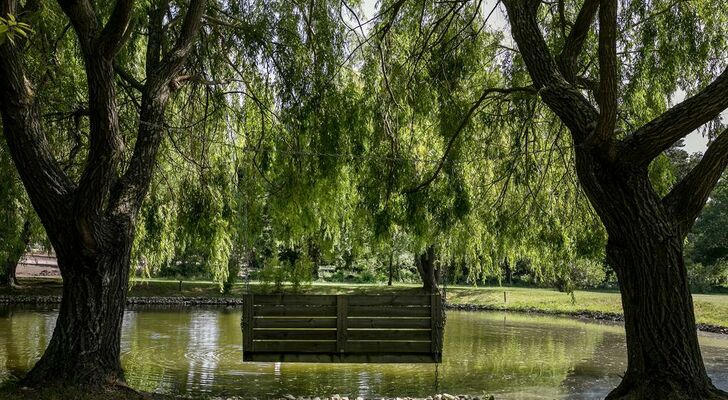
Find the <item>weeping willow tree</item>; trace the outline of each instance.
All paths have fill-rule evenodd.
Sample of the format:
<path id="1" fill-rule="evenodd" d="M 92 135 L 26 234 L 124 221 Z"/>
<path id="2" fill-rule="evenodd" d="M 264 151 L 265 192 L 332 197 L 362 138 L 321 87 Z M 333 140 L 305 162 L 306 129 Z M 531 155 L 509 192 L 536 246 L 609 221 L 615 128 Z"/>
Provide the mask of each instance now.
<path id="1" fill-rule="evenodd" d="M 0 204 L 2 204 L 2 218 L 4 222 L 0 228 L 0 284 L 14 286 L 18 284 L 16 276 L 16 267 L 31 240 L 31 222 L 30 218 L 31 212 L 26 197 L 11 161 L 5 146 L 0 146 Z"/>
<path id="2" fill-rule="evenodd" d="M 409 5 L 403 2 L 383 3 L 374 19 L 365 28 L 354 6 L 337 2 L 270 2 L 216 8 L 206 19 L 216 28 L 204 33 L 201 61 L 194 66 L 196 79 L 187 81 L 189 101 L 172 106 L 160 167 L 142 214 L 134 253 L 150 274 L 169 264 L 191 260 L 207 269 L 222 286 L 234 276 L 241 260 L 257 265 L 278 264 L 280 252 L 293 252 L 305 262 L 323 256 L 349 260 L 365 253 L 388 259 L 395 248 L 413 254 L 431 288 L 436 285 L 433 264 L 449 265 L 458 273 L 465 270 L 472 281 L 498 275 L 502 259 L 530 258 L 539 276 L 564 275 L 577 257 L 602 258 L 599 247 L 604 234 L 588 225 L 595 221 L 563 162 L 571 154 L 555 120 L 530 120 L 524 125 L 501 118 L 506 113 L 533 114 L 537 105 L 532 87 L 506 89 L 495 59 L 501 56 L 494 46 L 502 35 L 483 32 L 484 16 L 474 4 L 460 9 L 441 4 Z M 459 22 L 423 30 L 422 17 L 431 22 L 451 18 Z M 551 123 L 549 135 L 533 127 Z M 519 132 L 530 129 L 525 135 L 503 135 L 502 131 Z M 539 168 L 540 162 L 554 164 L 553 168 Z"/>
<path id="3" fill-rule="evenodd" d="M 518 53 L 513 70 L 517 76 L 525 69 L 544 104 L 568 129 L 573 145 L 578 178 L 607 232 L 606 258 L 618 276 L 624 312 L 629 364 L 621 383 L 607 398 L 727 398 L 726 393 L 715 388 L 705 370 L 696 334 L 694 312 L 683 254 L 683 242 L 728 163 L 728 133 L 720 122 L 720 114 L 728 107 L 727 32 L 728 14 L 718 1 L 700 1 L 691 3 L 626 1 L 559 1 L 547 6 L 528 0 L 504 1 Z M 665 162 L 664 152 L 696 129 L 703 129 L 712 140 L 701 160 L 683 177 L 670 186 L 657 179 Z M 688 94 L 684 101 L 671 105 L 678 89 Z"/>
<path id="4" fill-rule="evenodd" d="M 442 3 L 382 2 L 374 24 L 359 39 L 363 44 L 361 75 L 370 91 L 371 123 L 364 144 L 367 160 L 358 176 L 358 188 L 374 240 L 387 242 L 395 230 L 402 230 L 412 239 L 410 251 L 418 255 L 417 262 L 427 289 L 436 286 L 435 262 L 452 267 L 455 274 L 465 270 L 472 280 L 499 275 L 503 259 L 530 258 L 539 277 L 566 275 L 573 262 L 582 257 L 596 259 L 603 257 L 603 232 L 573 176 L 573 170 L 569 163 L 573 155 L 562 125 L 553 117 L 541 117 L 535 90 L 524 77 L 522 85 L 511 85 L 512 80 L 501 72 L 500 63 L 507 59 L 498 45 L 503 37 L 502 33 L 485 31 L 484 26 L 489 16 L 478 2 Z"/>
<path id="5" fill-rule="evenodd" d="M 356 5 L 338 1 L 138 2 L 122 0 L 105 5 L 79 0 L 47 4 L 0 0 L 1 12 L 29 25 L 14 25 L 12 39 L 0 43 L 0 108 L 7 147 L 31 202 L 57 252 L 64 280 L 64 299 L 52 343 L 25 382 L 37 384 L 55 380 L 93 384 L 124 380 L 119 361 L 119 334 L 131 266 L 149 275 L 178 262 L 200 265 L 225 289 L 241 265 L 290 263 L 295 273 L 307 274 L 320 255 L 353 257 L 365 253 L 392 256 L 395 248 L 413 254 L 426 290 L 437 290 L 437 270 L 445 267 L 474 281 L 499 275 L 502 262 L 528 259 L 537 277 L 567 276 L 579 259 L 602 260 L 618 235 L 601 225 L 607 203 L 595 201 L 594 186 L 584 185 L 581 142 L 574 139 L 574 122 L 561 114 L 579 107 L 548 101 L 549 76 L 562 74 L 570 86 L 556 100 L 579 94 L 588 116 L 595 116 L 597 62 L 577 63 L 579 48 L 598 59 L 599 41 L 584 28 L 599 8 L 592 2 L 580 13 L 572 2 L 556 2 L 549 13 L 517 1 L 506 2 L 509 9 L 532 12 L 512 23 L 519 51 L 507 45 L 507 34 L 486 28 L 495 11 L 476 1 L 448 2 L 382 1 L 372 20 L 361 19 Z M 632 73 L 624 90 L 623 131 L 661 114 L 687 59 L 663 56 L 682 49 L 650 22 L 626 17 L 647 12 L 632 2 L 625 8 L 624 54 Z M 702 60 L 721 57 L 720 21 L 706 17 L 706 37 L 690 39 Z M 656 193 L 672 193 L 667 159 L 659 156 L 642 170 Z M 558 66 L 544 79 L 538 68 L 554 64 L 526 54 L 525 48 L 547 53 L 549 46 L 566 48 Z M 518 23 L 543 36 L 530 46 L 518 32 Z M 692 63 L 694 73 L 706 79 L 712 74 Z M 639 38 L 646 48 L 632 49 L 628 38 Z M 720 145 L 707 160 L 720 160 Z M 685 27 L 692 21 L 680 14 Z"/>
<path id="6" fill-rule="evenodd" d="M 166 107 L 183 80 L 182 72 L 197 39 L 206 2 L 193 0 L 188 4 L 173 7 L 166 1 L 153 2 L 137 8 L 134 1 L 121 0 L 100 6 L 85 0 L 58 1 L 57 5 L 34 1 L 21 2 L 8 0 L 0 2 L 0 15 L 29 24 L 38 34 L 17 36 L 0 44 L 0 110 L 7 147 L 30 200 L 56 253 L 63 280 L 63 296 L 53 336 L 44 354 L 24 379 L 25 385 L 36 386 L 58 383 L 96 386 L 125 380 L 120 362 L 120 334 L 129 276 L 131 250 L 139 210 L 148 190 L 162 139 Z M 75 123 L 69 139 L 47 117 L 61 109 Z M 144 49 L 124 48 L 138 22 L 146 29 Z M 123 100 L 118 91 L 117 71 L 136 93 Z M 145 72 L 143 83 L 123 65 L 132 58 Z M 167 14 L 179 20 L 174 29 L 165 29 Z M 61 157 L 67 148 L 69 152 L 67 164 Z"/>
<path id="7" fill-rule="evenodd" d="M 347 31 L 341 22 L 339 2 L 264 2 L 217 6 L 206 18 L 215 29 L 203 33 L 200 63 L 194 66 L 198 79 L 188 81 L 189 101 L 168 113 L 170 139 L 161 150 L 163 159 L 149 198 L 144 207 L 135 253 L 148 273 L 188 257 L 196 258 L 225 289 L 241 263 L 278 263 L 279 251 L 295 251 L 304 259 L 313 257 L 309 249 L 333 249 L 340 245 L 343 237 L 362 228 L 354 226 L 357 199 L 353 177 L 356 172 L 350 162 L 361 150 L 360 141 L 367 124 L 366 109 L 361 107 L 362 83 L 346 65 Z"/>

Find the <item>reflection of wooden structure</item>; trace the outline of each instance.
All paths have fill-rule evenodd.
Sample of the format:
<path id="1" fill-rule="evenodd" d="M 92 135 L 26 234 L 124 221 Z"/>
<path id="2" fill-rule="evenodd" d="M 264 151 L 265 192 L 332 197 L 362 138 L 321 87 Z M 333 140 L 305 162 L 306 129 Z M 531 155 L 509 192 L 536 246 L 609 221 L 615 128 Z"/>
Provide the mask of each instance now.
<path id="1" fill-rule="evenodd" d="M 246 295 L 242 320 L 243 334 L 243 356 L 245 361 L 287 362 L 416 363 L 439 363 L 441 359 L 444 317 L 440 295 Z"/>

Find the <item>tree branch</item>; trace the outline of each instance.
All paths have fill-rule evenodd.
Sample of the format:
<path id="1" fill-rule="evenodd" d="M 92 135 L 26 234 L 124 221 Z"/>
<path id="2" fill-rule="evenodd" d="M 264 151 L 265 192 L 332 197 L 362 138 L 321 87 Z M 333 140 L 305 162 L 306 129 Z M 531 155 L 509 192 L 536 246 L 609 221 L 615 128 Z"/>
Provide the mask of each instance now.
<path id="1" fill-rule="evenodd" d="M 662 114 L 640 128 L 629 137 L 625 139 L 622 146 L 624 157 L 638 164 L 647 165 L 656 157 L 686 135 L 715 118 L 724 110 L 728 108 L 728 67 L 714 81 L 694 96 L 687 99 Z"/>
<path id="2" fill-rule="evenodd" d="M 385 37 L 391 28 L 398 15 L 401 8 L 404 4 L 406 0 L 398 0 L 392 4 L 387 12 L 391 12 L 391 16 L 385 23 L 381 30 L 377 33 L 380 34 L 382 39 Z"/>
<path id="3" fill-rule="evenodd" d="M 673 212 L 677 219 L 682 235 L 686 235 L 692 226 L 722 174 L 728 165 L 728 129 L 725 129 L 713 142 L 708 148 L 699 163 L 677 184 L 673 188 L 663 200 L 664 204 Z"/>
<path id="4" fill-rule="evenodd" d="M 68 201 L 74 187 L 71 181 L 61 168 L 51 151 L 46 137 L 41 128 L 39 109 L 34 97 L 32 88 L 27 77 L 22 60 L 22 48 L 7 42 L 0 47 L 0 110 L 2 117 L 3 133 L 15 165 L 34 208 L 43 222 L 49 226 L 60 228 L 60 219 L 69 213 Z M 0 0 L 0 15 L 17 14 L 17 2 L 12 0 Z"/>
<path id="5" fill-rule="evenodd" d="M 561 37 L 566 38 L 567 37 L 566 32 L 566 22 L 565 9 L 564 0 L 558 0 L 557 4 L 559 17 L 559 24 L 561 32 Z"/>
<path id="6" fill-rule="evenodd" d="M 128 37 L 127 32 L 134 4 L 134 0 L 117 0 L 111 15 L 107 23 L 101 32 L 97 43 L 98 51 L 103 55 L 112 59 L 122 46 Z"/>
<path id="7" fill-rule="evenodd" d="M 89 0 L 57 0 L 63 11 L 68 17 L 75 30 L 84 55 L 91 54 L 93 50 L 93 45 L 98 36 L 99 29 L 96 14 Z"/>
<path id="8" fill-rule="evenodd" d="M 57 0 L 72 23 L 81 47 L 86 75 L 89 100 L 89 116 L 90 134 L 88 155 L 77 188 L 74 193 L 73 210 L 75 227 L 81 236 L 87 250 L 96 252 L 103 241 L 102 236 L 106 234 L 104 220 L 104 215 L 112 186 L 116 180 L 124 146 L 120 128 L 114 78 L 113 55 L 109 53 L 110 48 L 116 48 L 116 44 L 105 44 L 105 40 L 113 40 L 118 37 L 120 42 L 126 30 L 131 4 L 124 0 L 117 2 L 108 25 L 104 32 L 100 31 L 98 17 L 91 2 L 87 0 Z"/>
<path id="9" fill-rule="evenodd" d="M 558 65 L 561 72 L 567 81 L 574 83 L 576 81 L 577 61 L 587 37 L 593 21 L 599 7 L 600 0 L 585 0 L 585 1 L 567 38 L 558 59 Z"/>
<path id="10" fill-rule="evenodd" d="M 134 77 L 132 73 L 126 70 L 116 62 L 114 62 L 114 70 L 119 77 L 135 89 L 139 91 L 143 90 L 144 86 L 141 82 Z"/>
<path id="11" fill-rule="evenodd" d="M 191 0 L 181 28 L 179 36 L 172 49 L 169 53 L 165 55 L 160 65 L 163 68 L 159 71 L 160 75 L 160 79 L 167 82 L 177 75 L 184 62 L 187 58 L 196 37 L 200 29 L 206 5 L 206 0 Z"/>
<path id="12" fill-rule="evenodd" d="M 504 0 L 511 27 L 512 33 L 536 88 L 544 101 L 554 113 L 556 113 L 569 129 L 576 144 L 582 144 L 589 134 L 595 129 L 598 116 L 598 112 L 580 92 L 561 75 L 541 32 L 537 20 L 537 13 L 540 2 L 529 0 Z"/>
<path id="13" fill-rule="evenodd" d="M 164 27 L 163 25 L 164 15 L 168 7 L 168 0 L 158 0 L 153 2 L 148 12 L 148 40 L 145 58 L 146 63 L 145 68 L 147 79 L 153 76 L 159 65 L 161 57 Z"/>
<path id="14" fill-rule="evenodd" d="M 592 145 L 599 146 L 605 144 L 613 137 L 616 124 L 618 79 L 616 46 L 617 0 L 601 0 L 599 11 L 599 48 L 598 52 L 600 77 L 598 96 L 597 97 L 600 109 L 599 119 L 593 137 L 589 139 Z"/>
<path id="15" fill-rule="evenodd" d="M 535 88 L 530 87 L 496 88 L 488 88 L 483 92 L 478 100 L 471 106 L 450 138 L 447 144 L 444 152 L 435 170 L 429 177 L 415 187 L 405 190 L 404 194 L 411 194 L 417 192 L 432 183 L 440 173 L 446 161 L 450 151 L 453 146 L 455 141 L 470 121 L 472 116 L 488 96 L 495 93 L 504 94 L 523 93 L 532 94 L 536 94 Z"/>
<path id="16" fill-rule="evenodd" d="M 180 34 L 172 50 L 159 61 L 161 37 L 156 37 L 147 48 L 147 78 L 143 87 L 139 131 L 128 169 L 113 190 L 111 198 L 112 209 L 118 212 L 137 212 L 148 190 L 165 127 L 164 111 L 170 95 L 172 79 L 178 75 L 188 57 L 195 39 L 200 29 L 207 0 L 191 0 L 182 25 Z M 161 21 L 159 11 L 160 7 L 150 9 L 150 42 Z M 166 1 L 162 0 L 162 6 L 166 5 Z"/>

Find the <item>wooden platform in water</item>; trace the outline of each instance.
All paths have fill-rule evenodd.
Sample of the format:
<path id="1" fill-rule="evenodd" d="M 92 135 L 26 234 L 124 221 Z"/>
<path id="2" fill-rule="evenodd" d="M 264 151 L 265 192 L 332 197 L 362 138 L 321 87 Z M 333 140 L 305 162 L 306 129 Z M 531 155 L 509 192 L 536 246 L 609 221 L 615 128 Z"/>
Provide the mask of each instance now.
<path id="1" fill-rule="evenodd" d="M 251 295 L 245 297 L 242 321 L 243 335 L 243 356 L 245 361 L 278 362 L 329 362 L 364 363 L 437 363 L 441 361 L 444 317 L 440 295 Z"/>

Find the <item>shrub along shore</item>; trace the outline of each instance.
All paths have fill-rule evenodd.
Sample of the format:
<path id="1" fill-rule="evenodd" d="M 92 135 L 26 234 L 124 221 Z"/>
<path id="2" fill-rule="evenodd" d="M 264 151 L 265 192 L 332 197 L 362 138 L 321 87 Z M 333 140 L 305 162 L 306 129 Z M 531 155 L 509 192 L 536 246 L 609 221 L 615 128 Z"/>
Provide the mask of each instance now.
<path id="1" fill-rule="evenodd" d="M 595 320 L 622 321 L 620 294 L 616 291 L 578 291 L 566 293 L 551 289 L 518 287 L 497 287 L 447 286 L 446 291 L 447 306 L 451 309 L 470 311 L 500 311 L 533 313 L 568 316 Z M 273 288 L 258 283 L 237 284 L 227 293 L 221 293 L 219 285 L 209 281 L 180 281 L 153 279 L 148 280 L 133 279 L 127 303 L 131 305 L 182 305 L 186 306 L 215 305 L 233 306 L 241 304 L 244 293 L 269 293 Z M 0 304 L 51 304 L 60 302 L 61 284 L 60 279 L 38 278 L 27 278 L 20 281 L 21 287 L 0 289 Z M 728 294 L 693 294 L 698 330 L 728 334 Z M 419 292 L 419 287 L 412 285 L 399 285 L 314 283 L 296 288 L 286 287 L 284 293 L 319 294 L 349 294 L 358 293 L 377 294 Z"/>

